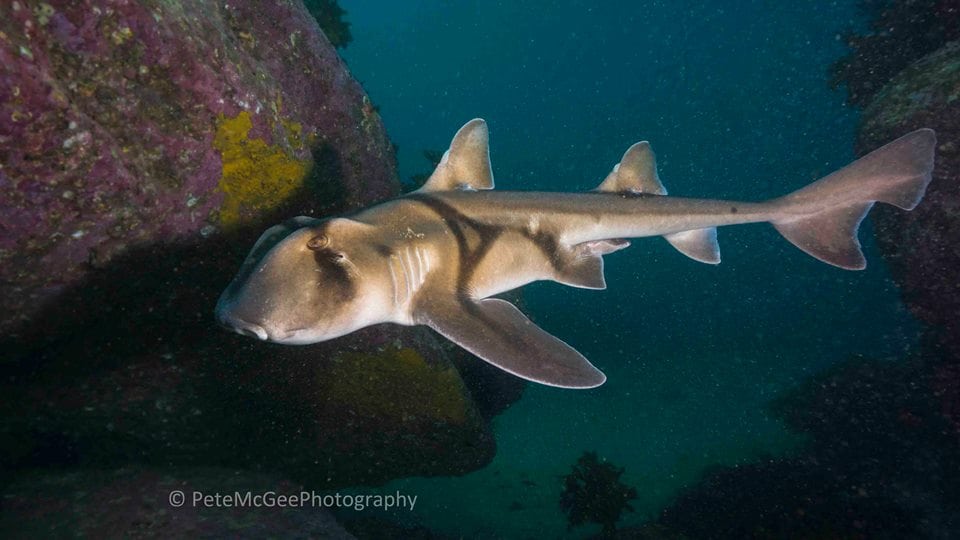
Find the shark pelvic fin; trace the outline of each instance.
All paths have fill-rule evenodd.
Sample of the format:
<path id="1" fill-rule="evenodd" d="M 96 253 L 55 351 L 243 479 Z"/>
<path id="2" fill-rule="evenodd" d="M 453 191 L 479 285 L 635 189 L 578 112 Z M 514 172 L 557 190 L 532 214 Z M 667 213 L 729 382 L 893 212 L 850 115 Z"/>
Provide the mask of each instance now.
<path id="1" fill-rule="evenodd" d="M 717 240 L 717 231 L 715 227 L 691 230 L 665 235 L 663 236 L 672 246 L 685 255 L 697 261 L 710 264 L 720 264 L 720 249 Z"/>
<path id="2" fill-rule="evenodd" d="M 629 241 L 622 239 L 609 239 L 582 243 L 560 252 L 557 271 L 554 280 L 562 284 L 581 288 L 601 290 L 606 288 L 604 273 L 604 264 L 602 256 L 629 247 Z"/>
<path id="3" fill-rule="evenodd" d="M 620 162 L 598 187 L 597 191 L 642 193 L 657 195 L 667 195 L 667 191 L 660 180 L 658 175 L 655 155 L 647 141 L 642 141 L 631 146 L 625 153 Z"/>
<path id="4" fill-rule="evenodd" d="M 449 191 L 458 189 L 479 190 L 493 189 L 494 185 L 488 145 L 488 129 L 485 121 L 478 118 L 470 121 L 458 130 L 438 166 L 418 192 Z"/>
<path id="5" fill-rule="evenodd" d="M 583 356 L 567 344 L 538 327 L 509 302 L 494 298 L 475 301 L 465 299 L 457 301 L 451 296 L 447 302 L 433 302 L 418 309 L 417 322 L 428 325 L 445 337 L 480 358 L 508 372 L 525 379 L 547 385 L 565 388 L 591 388 L 604 384 L 606 377 Z"/>

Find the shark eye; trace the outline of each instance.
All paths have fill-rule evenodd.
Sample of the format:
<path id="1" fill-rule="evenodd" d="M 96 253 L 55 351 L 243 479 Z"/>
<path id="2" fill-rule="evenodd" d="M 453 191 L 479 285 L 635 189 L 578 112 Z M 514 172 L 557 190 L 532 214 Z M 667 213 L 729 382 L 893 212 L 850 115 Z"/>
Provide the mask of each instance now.
<path id="1" fill-rule="evenodd" d="M 329 239 L 325 234 L 320 234 L 311 238 L 307 243 L 307 247 L 312 250 L 318 250 L 326 248 L 329 244 Z"/>

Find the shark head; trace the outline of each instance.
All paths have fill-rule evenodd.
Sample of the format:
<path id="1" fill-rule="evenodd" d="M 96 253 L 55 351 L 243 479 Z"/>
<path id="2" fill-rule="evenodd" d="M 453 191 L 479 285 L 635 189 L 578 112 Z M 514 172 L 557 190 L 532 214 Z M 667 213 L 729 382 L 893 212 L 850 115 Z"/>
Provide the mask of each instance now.
<path id="1" fill-rule="evenodd" d="M 377 277 L 386 272 L 382 259 L 366 238 L 368 225 L 344 218 L 322 220 L 300 217 L 270 228 L 260 238 L 250 252 L 237 275 L 221 295 L 216 308 L 216 317 L 222 325 L 239 333 L 267 341 L 290 344 L 308 344 L 332 339 L 386 319 L 390 306 L 385 303 Z"/>

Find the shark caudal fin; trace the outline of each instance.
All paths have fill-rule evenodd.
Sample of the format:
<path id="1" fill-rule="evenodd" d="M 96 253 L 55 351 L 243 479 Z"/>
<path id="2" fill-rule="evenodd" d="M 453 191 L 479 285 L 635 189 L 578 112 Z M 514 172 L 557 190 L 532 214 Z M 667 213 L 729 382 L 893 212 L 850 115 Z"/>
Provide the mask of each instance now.
<path id="1" fill-rule="evenodd" d="M 845 269 L 856 270 L 865 268 L 866 264 L 857 235 L 859 225 L 876 201 L 891 204 L 909 211 L 919 204 L 931 179 L 936 141 L 935 133 L 929 129 L 921 129 L 910 133 L 870 153 L 849 165 L 799 190 L 772 202 L 778 207 L 771 221 L 773 225 L 785 238 L 805 252 L 822 261 Z"/>

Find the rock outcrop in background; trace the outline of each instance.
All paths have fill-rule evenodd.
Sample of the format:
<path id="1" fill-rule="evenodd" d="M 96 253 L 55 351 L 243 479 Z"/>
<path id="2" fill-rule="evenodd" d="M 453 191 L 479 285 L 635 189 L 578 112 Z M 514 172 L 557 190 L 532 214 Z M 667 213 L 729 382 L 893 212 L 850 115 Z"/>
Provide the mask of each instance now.
<path id="1" fill-rule="evenodd" d="M 832 67 L 834 84 L 847 86 L 850 104 L 865 108 L 855 147 L 859 156 L 922 126 L 936 130 L 938 140 L 935 171 L 923 202 L 911 213 L 879 205 L 871 214 L 880 249 L 901 292 L 903 302 L 924 326 L 923 346 L 906 358 L 886 362 L 855 357 L 816 377 L 774 403 L 773 412 L 793 430 L 809 436 L 809 444 L 792 456 L 711 471 L 701 482 L 685 491 L 661 516 L 656 527 L 642 529 L 694 537 L 774 538 L 804 536 L 850 538 L 898 537 L 953 538 L 960 520 L 960 289 L 960 42 L 947 40 L 960 38 L 960 4 L 935 0 L 881 0 L 861 3 L 871 21 L 867 35 L 849 35 L 850 54 Z"/>
<path id="2" fill-rule="evenodd" d="M 898 213 L 880 207 L 874 216 L 881 249 L 901 290 L 903 300 L 915 316 L 929 327 L 932 341 L 945 348 L 945 353 L 960 364 L 960 42 L 953 42 L 914 63 L 898 75 L 881 90 L 865 110 L 857 146 L 860 152 L 916 127 L 930 127 L 936 131 L 938 139 L 935 173 L 923 203 L 912 213 Z"/>
<path id="3" fill-rule="evenodd" d="M 403 476 L 462 474 L 488 463 L 495 450 L 488 420 L 518 397 L 523 384 L 439 341 L 426 330 L 381 326 L 317 346 L 289 347 L 258 343 L 219 329 L 211 316 L 215 301 L 264 227 L 299 214 L 319 216 L 346 211 L 390 197 L 399 191 L 394 152 L 375 109 L 300 0 L 239 1 L 86 0 L 0 3 L 0 391 L 6 396 L 0 405 L 0 465 L 8 477 L 26 469 L 67 468 L 78 471 L 134 467 L 180 477 L 197 468 L 216 467 L 230 475 L 265 474 L 314 488 L 380 483 Z"/>
<path id="4" fill-rule="evenodd" d="M 859 4 L 861 12 L 867 20 L 866 26 L 847 32 L 844 37 L 849 52 L 830 68 L 831 83 L 834 88 L 843 87 L 847 93 L 847 103 L 857 107 L 867 107 L 874 97 L 891 79 L 918 59 L 937 50 L 946 43 L 960 38 L 960 10 L 955 0 L 862 0 Z"/>
<path id="5" fill-rule="evenodd" d="M 833 84 L 847 88 L 849 102 L 864 110 L 856 147 L 858 153 L 863 154 L 913 129 L 928 127 L 936 130 L 938 142 L 933 180 L 921 205 L 911 213 L 896 212 L 881 205 L 872 213 L 882 254 L 888 262 L 902 293 L 903 301 L 926 327 L 931 338 L 926 346 L 945 347 L 942 351 L 930 351 L 951 358 L 950 363 L 960 363 L 960 257 L 960 86 L 960 27 L 960 4 L 950 0 L 875 0 L 861 4 L 862 12 L 869 20 L 867 32 L 850 32 L 847 37 L 849 53 L 832 67 Z"/>
<path id="6" fill-rule="evenodd" d="M 936 377 L 925 361 L 895 362 L 853 358 L 814 378 L 775 402 L 772 412 L 792 430 L 809 438 L 808 444 L 794 455 L 710 471 L 702 481 L 684 492 L 661 514 L 660 523 L 691 538 L 794 538 L 799 537 L 838 538 L 951 538 L 960 509 L 960 447 L 935 391 Z"/>

